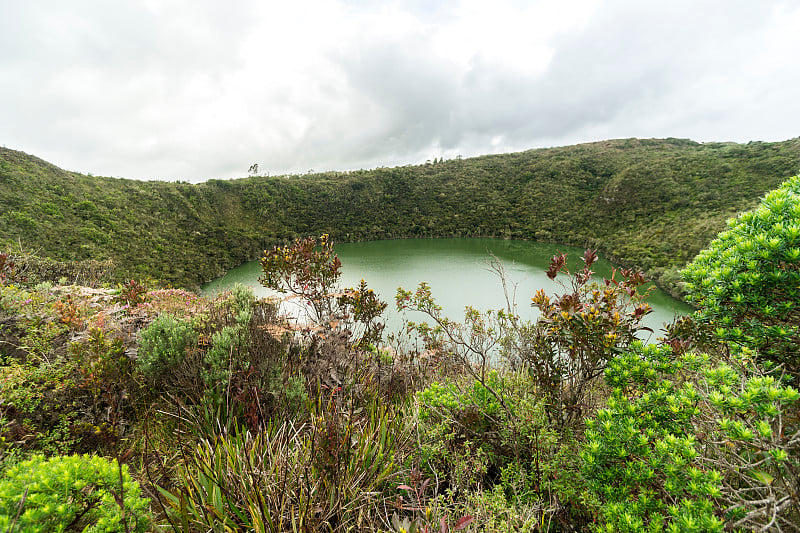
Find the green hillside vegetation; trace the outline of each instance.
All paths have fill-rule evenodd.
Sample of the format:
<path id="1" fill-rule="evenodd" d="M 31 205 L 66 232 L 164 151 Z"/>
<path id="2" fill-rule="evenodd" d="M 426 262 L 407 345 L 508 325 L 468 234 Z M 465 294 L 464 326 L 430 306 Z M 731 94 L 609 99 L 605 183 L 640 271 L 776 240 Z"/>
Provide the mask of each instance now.
<path id="1" fill-rule="evenodd" d="M 396 309 L 422 311 L 425 321 L 408 324 L 420 342 L 383 335 L 381 316 L 386 307 L 363 281 L 356 288 L 339 287 L 341 265 L 329 236 L 307 237 L 262 252 L 263 285 L 283 291 L 310 309 L 310 321 L 300 324 L 279 315 L 276 301 L 259 300 L 243 285 L 210 299 L 182 289 L 152 289 L 133 279 L 114 288 L 34 281 L 16 257 L 0 252 L 0 530 L 12 533 L 41 531 L 330 533 L 352 531 L 404 533 L 489 532 L 687 532 L 800 531 L 800 175 L 768 193 L 757 207 L 736 217 L 683 271 L 687 293 L 698 311 L 671 324 L 657 344 L 643 345 L 636 336 L 649 309 L 645 275 L 635 269 L 620 269 L 604 282 L 591 281 L 597 254 L 589 248 L 574 271 L 563 254 L 554 255 L 547 273 L 561 288 L 524 296 L 541 314 L 526 322 L 510 308 L 483 312 L 467 308 L 462 322 L 445 318 L 427 284 L 396 291 Z"/>
<path id="2" fill-rule="evenodd" d="M 723 228 L 726 219 L 754 206 L 758 198 L 800 168 L 800 139 L 774 143 L 700 143 L 676 139 L 657 140 L 627 139 L 507 154 L 435 162 L 413 166 L 291 176 L 214 180 L 199 184 L 147 182 L 89 176 L 68 172 L 21 152 L 0 148 L 0 244 L 9 249 L 19 248 L 57 261 L 112 260 L 111 280 L 152 278 L 192 289 L 244 261 L 256 259 L 265 248 L 307 235 L 329 234 L 337 242 L 415 237 L 480 236 L 526 239 L 594 247 L 614 262 L 643 269 L 666 289 L 677 292 L 678 271 Z"/>

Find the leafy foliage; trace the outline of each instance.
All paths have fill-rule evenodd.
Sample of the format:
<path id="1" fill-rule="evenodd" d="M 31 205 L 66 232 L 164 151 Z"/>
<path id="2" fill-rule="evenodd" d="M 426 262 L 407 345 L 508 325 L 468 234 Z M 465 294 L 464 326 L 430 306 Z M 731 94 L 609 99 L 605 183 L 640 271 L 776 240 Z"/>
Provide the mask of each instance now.
<path id="1" fill-rule="evenodd" d="M 800 397 L 800 393 L 770 377 L 737 372 L 729 365 L 712 363 L 708 355 L 688 353 L 676 356 L 669 347 L 634 345 L 631 351 L 614 359 L 606 372 L 606 381 L 613 391 L 606 407 L 587 423 L 586 442 L 581 453 L 584 475 L 601 502 L 605 531 L 722 531 L 724 523 L 736 528 L 763 530 L 780 525 L 781 530 L 795 530 L 800 510 L 796 496 L 800 438 L 797 427 L 785 426 L 784 413 L 789 413 Z"/>
<path id="2" fill-rule="evenodd" d="M 274 248 L 270 251 L 266 251 L 261 260 L 262 269 L 264 274 L 259 280 L 264 286 L 280 292 L 288 292 L 303 299 L 313 310 L 312 322 L 319 323 L 333 318 L 333 293 L 341 273 L 341 262 L 334 253 L 332 244 L 327 234 L 321 236 L 318 243 L 316 238 L 310 237 L 295 240 L 294 245 Z"/>
<path id="3" fill-rule="evenodd" d="M 796 417 L 800 396 L 796 389 L 784 385 L 772 376 L 750 371 L 743 374 L 724 364 L 715 369 L 704 372 L 703 378 L 709 385 L 701 390 L 704 401 L 713 415 L 697 423 L 707 436 L 704 442 L 706 448 L 703 455 L 704 462 L 723 474 L 722 498 L 734 526 L 757 530 L 776 528 L 785 531 L 800 531 L 800 515 L 800 474 L 800 430 Z"/>
<path id="4" fill-rule="evenodd" d="M 776 190 L 767 194 L 758 208 L 729 221 L 729 229 L 718 236 L 684 271 L 691 301 L 701 308 L 700 317 L 705 321 L 716 325 L 716 333 L 722 340 L 751 348 L 763 359 L 782 364 L 792 373 L 800 374 L 800 361 L 797 350 L 800 340 L 800 176 L 795 176 Z"/>
<path id="5" fill-rule="evenodd" d="M 147 287 L 141 282 L 134 280 L 130 280 L 127 282 L 118 286 L 118 293 L 117 300 L 129 306 L 135 306 L 145 302 L 147 298 Z"/>
<path id="6" fill-rule="evenodd" d="M 140 335 L 137 364 L 141 372 L 147 377 L 157 383 L 162 382 L 173 368 L 182 361 L 186 354 L 187 349 L 197 343 L 198 337 L 191 324 L 187 321 L 176 318 L 169 314 L 160 314 Z"/>
<path id="7" fill-rule="evenodd" d="M 372 289 L 368 289 L 366 281 L 361 279 L 358 288 L 346 288 L 341 295 L 337 297 L 337 306 L 343 310 L 343 318 L 348 324 L 352 323 L 358 330 L 353 332 L 355 340 L 353 345 L 358 348 L 366 348 L 380 343 L 385 325 L 380 319 L 388 304 L 380 300 Z"/>
<path id="8" fill-rule="evenodd" d="M 598 257 L 593 250 L 586 250 L 583 259 L 584 267 L 572 275 L 566 267 L 566 257 L 563 253 L 553 257 L 546 275 L 554 280 L 560 271 L 569 276 L 564 293 L 551 299 L 540 289 L 532 299 L 532 306 L 540 310 L 541 315 L 532 334 L 520 335 L 507 341 L 507 346 L 517 354 L 537 377 L 538 385 L 550 398 L 558 420 L 563 423 L 582 418 L 583 413 L 592 411 L 587 396 L 593 381 L 601 375 L 607 364 L 616 354 L 622 352 L 635 341 L 637 332 L 646 328 L 641 325 L 641 319 L 652 310 L 646 302 L 647 292 L 640 293 L 639 288 L 646 282 L 643 273 L 626 269 L 614 270 L 610 279 L 605 279 L 602 284 L 589 282 L 592 274 L 591 267 Z"/>
<path id="9" fill-rule="evenodd" d="M 258 280 L 267 287 L 283 293 L 290 293 L 290 298 L 298 298 L 305 313 L 298 317 L 305 325 L 305 329 L 317 328 L 317 332 L 344 332 L 350 339 L 352 346 L 362 350 L 380 342 L 384 325 L 380 317 L 386 307 L 362 279 L 358 288 L 339 289 L 337 283 L 341 275 L 341 263 L 333 248 L 333 244 L 327 233 L 318 239 L 311 237 L 296 240 L 291 246 L 277 247 L 265 252 L 261 260 L 263 276 Z"/>
<path id="10" fill-rule="evenodd" d="M 708 359 L 691 358 L 670 367 L 670 350 L 637 347 L 631 354 L 617 358 L 611 364 L 607 373 L 607 382 L 615 388 L 606 408 L 599 411 L 595 420 L 589 421 L 586 433 L 586 443 L 582 456 L 585 474 L 591 488 L 599 494 L 607 531 L 722 531 L 723 521 L 714 514 L 713 498 L 720 496 L 720 475 L 702 468 L 697 460 L 699 454 L 691 425 L 692 418 L 698 413 L 697 393 L 690 384 L 675 383 L 664 378 L 660 370 L 674 373 L 685 364 L 696 372 Z"/>
<path id="11" fill-rule="evenodd" d="M 232 311 L 234 316 L 234 323 L 230 325 L 225 325 L 219 330 L 213 333 L 211 340 L 211 345 L 206 352 L 205 356 L 206 370 L 202 373 L 206 386 L 210 388 L 227 386 L 231 377 L 231 370 L 238 368 L 238 362 L 247 360 L 247 352 L 249 344 L 249 325 L 253 315 L 254 298 L 251 291 L 241 285 L 237 285 L 233 293 Z"/>
<path id="12" fill-rule="evenodd" d="M 131 479 L 126 465 L 118 466 L 116 461 L 88 455 L 47 458 L 36 456 L 9 467 L 0 478 L 0 527 L 3 531 L 18 532 L 83 531 L 87 533 L 112 532 L 126 533 L 147 531 L 150 524 L 147 499 L 142 498 L 138 483 Z"/>

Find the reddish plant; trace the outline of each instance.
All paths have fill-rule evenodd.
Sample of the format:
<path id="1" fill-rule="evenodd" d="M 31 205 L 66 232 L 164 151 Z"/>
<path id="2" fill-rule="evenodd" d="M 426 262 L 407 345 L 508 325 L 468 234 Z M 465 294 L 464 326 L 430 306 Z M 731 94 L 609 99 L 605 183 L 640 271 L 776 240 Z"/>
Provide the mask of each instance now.
<path id="1" fill-rule="evenodd" d="M 14 262 L 9 254 L 4 252 L 0 252 L 0 284 L 3 284 L 16 281 L 26 281 L 26 278 L 20 276 L 19 270 L 17 264 Z"/>
<path id="2" fill-rule="evenodd" d="M 54 307 L 62 323 L 68 326 L 71 331 L 77 331 L 83 328 L 83 321 L 81 317 L 81 311 L 73 300 L 71 295 L 67 295 L 65 299 L 54 302 Z"/>
<path id="3" fill-rule="evenodd" d="M 566 254 L 553 255 L 547 274 L 550 279 L 555 279 L 560 272 L 570 277 L 562 286 L 565 291 L 550 298 L 540 289 L 531 300 L 533 306 L 541 312 L 534 335 L 527 339 L 528 346 L 520 352 L 536 376 L 539 384 L 551 399 L 555 411 L 563 422 L 580 420 L 590 406 L 586 402 L 586 392 L 590 383 L 602 374 L 608 361 L 635 341 L 637 332 L 642 330 L 653 331 L 641 324 L 641 319 L 651 311 L 650 305 L 644 302 L 650 290 L 639 291 L 647 281 L 641 272 L 628 269 L 614 269 L 611 277 L 600 283 L 589 282 L 594 272 L 590 269 L 598 257 L 593 250 L 587 249 L 583 256 L 583 267 L 575 273 L 570 272 L 566 264 Z"/>
<path id="4" fill-rule="evenodd" d="M 123 284 L 119 285 L 118 294 L 116 298 L 117 301 L 133 307 L 145 302 L 148 296 L 147 291 L 147 287 L 142 283 L 133 279 Z"/>
<path id="5" fill-rule="evenodd" d="M 300 297 L 308 303 L 315 315 L 313 319 L 318 323 L 332 315 L 332 295 L 337 282 L 341 275 L 341 262 L 333 251 L 333 245 L 327 235 L 322 235 L 318 240 L 313 237 L 298 239 L 291 246 L 277 247 L 265 252 L 260 262 L 264 273 L 259 279 L 262 285 L 280 292 L 287 292 Z"/>
<path id="6" fill-rule="evenodd" d="M 261 260 L 263 274 L 259 279 L 262 285 L 277 291 L 290 294 L 302 300 L 309 312 L 310 326 L 325 329 L 346 332 L 353 347 L 364 348 L 380 341 L 384 325 L 378 320 L 386 306 L 362 280 L 357 288 L 339 289 L 337 283 L 341 275 L 341 262 L 334 252 L 332 243 L 327 235 L 323 235 L 318 239 L 311 237 L 296 240 L 291 246 L 277 247 L 265 252 Z"/>

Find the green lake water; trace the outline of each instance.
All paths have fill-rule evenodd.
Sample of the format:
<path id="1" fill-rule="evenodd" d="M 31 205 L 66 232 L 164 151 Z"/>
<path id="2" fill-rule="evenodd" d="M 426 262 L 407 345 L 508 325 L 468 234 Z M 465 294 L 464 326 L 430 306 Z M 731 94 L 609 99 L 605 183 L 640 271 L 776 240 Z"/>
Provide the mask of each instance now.
<path id="1" fill-rule="evenodd" d="M 500 260 L 505 270 L 509 288 L 514 290 L 519 315 L 531 319 L 535 318 L 536 310 L 530 307 L 530 299 L 540 287 L 550 294 L 565 292 L 556 281 L 568 278 L 560 274 L 554 282 L 545 275 L 551 256 L 560 251 L 568 254 L 570 268 L 574 271 L 580 268 L 583 249 L 566 246 L 522 241 L 479 238 L 450 238 L 446 239 L 416 239 L 337 244 L 335 250 L 342 262 L 341 288 L 356 286 L 362 278 L 387 303 L 387 332 L 400 330 L 403 318 L 395 309 L 394 298 L 397 288 L 414 289 L 423 280 L 430 285 L 434 297 L 450 319 L 463 320 L 465 306 L 472 306 L 480 310 L 505 308 L 505 300 L 500 279 L 487 268 L 492 254 Z M 655 332 L 650 340 L 660 335 L 664 324 L 676 316 L 691 313 L 691 307 L 659 290 L 654 290 L 648 300 L 653 309 L 643 322 Z M 258 262 L 250 262 L 233 269 L 224 276 L 205 285 L 202 291 L 208 295 L 228 289 L 238 282 L 252 288 L 258 296 L 271 296 L 272 292 L 257 283 L 261 271 Z M 602 258 L 592 266 L 598 277 L 611 275 L 612 264 Z M 421 314 L 408 314 L 408 320 L 423 320 Z"/>

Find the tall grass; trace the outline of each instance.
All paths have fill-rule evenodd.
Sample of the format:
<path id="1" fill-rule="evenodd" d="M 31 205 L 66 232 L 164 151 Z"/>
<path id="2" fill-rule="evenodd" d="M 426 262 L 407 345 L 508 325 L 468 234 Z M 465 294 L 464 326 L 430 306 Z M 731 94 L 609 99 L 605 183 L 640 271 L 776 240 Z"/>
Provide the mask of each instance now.
<path id="1" fill-rule="evenodd" d="M 401 455 L 405 434 L 401 418 L 391 409 L 374 404 L 362 413 L 343 413 L 328 402 L 316 404 L 310 421 L 296 426 L 290 421 L 268 424 L 262 431 L 254 432 L 238 427 L 231 433 L 203 437 L 181 456 L 177 487 L 171 490 L 160 488 L 161 495 L 169 505 L 169 520 L 176 531 L 253 531 L 257 532 L 314 531 L 374 530 L 380 524 L 388 525 L 390 512 L 388 499 L 402 471 L 396 460 Z"/>

